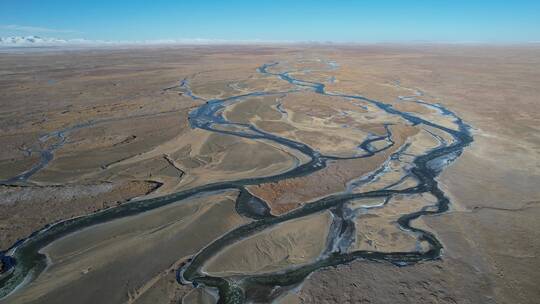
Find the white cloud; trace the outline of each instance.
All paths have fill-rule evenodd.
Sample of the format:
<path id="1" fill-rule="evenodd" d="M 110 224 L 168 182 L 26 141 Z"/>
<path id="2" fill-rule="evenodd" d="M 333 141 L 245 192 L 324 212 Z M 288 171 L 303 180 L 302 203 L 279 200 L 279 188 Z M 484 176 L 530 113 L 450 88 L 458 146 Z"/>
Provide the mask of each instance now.
<path id="1" fill-rule="evenodd" d="M 0 25 L 0 29 L 7 30 L 18 31 L 32 33 L 78 33 L 77 31 L 71 30 L 56 29 L 43 27 L 32 26 L 18 25 L 12 24 L 10 25 Z"/>

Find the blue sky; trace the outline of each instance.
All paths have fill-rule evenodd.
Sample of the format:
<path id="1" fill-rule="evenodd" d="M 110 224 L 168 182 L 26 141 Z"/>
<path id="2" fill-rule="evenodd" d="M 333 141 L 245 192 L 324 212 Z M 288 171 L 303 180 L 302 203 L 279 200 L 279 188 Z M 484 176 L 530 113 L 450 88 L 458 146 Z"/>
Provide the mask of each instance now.
<path id="1" fill-rule="evenodd" d="M 163 0 L 143 1 L 136 0 L 126 1 L 75 1 L 45 0 L 37 1 L 15 0 L 0 0 L 0 37 L 28 35 L 62 38 L 83 38 L 93 40 L 120 40 L 124 41 L 197 38 L 235 40 L 296 41 L 377 42 L 437 41 L 442 42 L 521 42 L 540 41 L 540 0 L 532 1 L 477 1 L 447 0 L 415 1 L 304 1 L 262 0 L 242 1 L 238 0 L 222 1 L 167 1 Z"/>

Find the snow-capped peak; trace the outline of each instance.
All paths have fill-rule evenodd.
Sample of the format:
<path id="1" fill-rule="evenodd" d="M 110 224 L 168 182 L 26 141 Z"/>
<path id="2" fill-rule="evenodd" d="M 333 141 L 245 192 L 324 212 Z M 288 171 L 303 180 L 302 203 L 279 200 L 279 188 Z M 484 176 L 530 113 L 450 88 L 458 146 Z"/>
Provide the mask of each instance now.
<path id="1" fill-rule="evenodd" d="M 49 45 L 64 44 L 68 42 L 65 40 L 53 38 L 45 38 L 37 36 L 25 36 L 23 37 L 10 37 L 0 38 L 0 45 L 5 46 L 17 46 L 40 45 Z"/>

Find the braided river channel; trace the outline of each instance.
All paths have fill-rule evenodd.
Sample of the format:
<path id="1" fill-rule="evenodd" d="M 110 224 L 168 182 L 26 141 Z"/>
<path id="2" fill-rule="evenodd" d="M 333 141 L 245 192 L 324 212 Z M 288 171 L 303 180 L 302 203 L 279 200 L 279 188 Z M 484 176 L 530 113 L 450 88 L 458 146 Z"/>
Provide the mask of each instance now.
<path id="1" fill-rule="evenodd" d="M 212 183 L 156 198 L 138 200 L 93 214 L 60 222 L 36 232 L 26 239 L 17 243 L 1 257 L 6 267 L 0 278 L 0 298 L 5 296 L 37 278 L 47 267 L 47 257 L 39 251 L 54 241 L 87 227 L 138 214 L 199 195 L 234 189 L 239 191 L 235 207 L 237 213 L 252 220 L 227 232 L 204 247 L 176 270 L 177 283 L 212 289 L 217 294 L 219 303 L 271 302 L 302 283 L 307 276 L 318 269 L 345 264 L 355 260 L 367 260 L 391 263 L 399 267 L 407 267 L 419 262 L 438 259 L 442 256 L 443 243 L 431 232 L 416 227 L 411 223 L 420 217 L 438 214 L 449 210 L 450 201 L 438 185 L 437 176 L 462 153 L 464 148 L 473 141 L 469 126 L 451 111 L 438 104 L 428 104 L 421 100 L 421 92 L 413 96 L 401 97 L 404 102 L 411 102 L 433 108 L 439 116 L 453 120 L 454 128 L 414 113 L 402 111 L 389 104 L 360 95 L 329 91 L 324 82 L 302 79 L 302 75 L 311 72 L 306 70 L 286 70 L 282 62 L 272 62 L 260 66 L 256 71 L 263 76 L 288 83 L 293 89 L 282 91 L 256 91 L 234 96 L 206 100 L 191 90 L 189 77 L 180 81 L 178 86 L 169 89 L 181 90 L 183 95 L 205 102 L 190 112 L 189 121 L 191 127 L 248 139 L 268 141 L 307 156 L 308 161 L 299 164 L 287 171 L 276 175 Z M 373 181 L 384 171 L 384 167 L 358 177 L 350 182 L 347 190 L 301 203 L 299 207 L 282 214 L 272 214 L 270 205 L 263 199 L 248 191 L 248 186 L 277 182 L 307 176 L 325 168 L 329 162 L 371 157 L 384 152 L 395 144 L 390 123 L 385 126 L 387 134 L 367 137 L 357 148 L 361 153 L 351 156 L 326 155 L 307 144 L 266 131 L 250 123 L 240 123 L 228 120 L 223 112 L 238 103 L 249 102 L 249 98 L 269 96 L 283 97 L 303 94 L 307 92 L 369 105 L 389 115 L 398 117 L 412 126 L 425 126 L 453 140 L 440 140 L 439 145 L 413 157 L 406 173 L 401 180 L 408 178 L 417 181 L 414 185 L 399 188 L 388 186 L 359 192 L 348 189 Z M 279 224 L 319 213 L 326 211 L 332 212 L 332 220 L 324 250 L 316 260 L 274 271 L 225 276 L 213 276 L 204 271 L 205 264 L 226 248 L 258 233 L 271 229 Z M 400 229 L 415 236 L 418 241 L 427 245 L 412 251 L 399 251 L 355 250 L 352 245 L 356 229 L 351 210 L 348 205 L 352 201 L 364 199 L 380 199 L 383 203 L 368 208 L 386 208 L 392 197 L 425 194 L 435 199 L 433 203 L 413 212 L 401 214 L 396 222 Z M 396 159 L 406 154 L 407 143 L 393 153 L 390 158 Z M 324 62 L 326 72 L 337 68 L 336 62 Z M 278 104 L 278 109 L 284 116 L 288 113 Z M 44 153 L 46 160 L 52 159 L 48 153 Z M 36 171 L 47 164 L 42 161 Z"/>

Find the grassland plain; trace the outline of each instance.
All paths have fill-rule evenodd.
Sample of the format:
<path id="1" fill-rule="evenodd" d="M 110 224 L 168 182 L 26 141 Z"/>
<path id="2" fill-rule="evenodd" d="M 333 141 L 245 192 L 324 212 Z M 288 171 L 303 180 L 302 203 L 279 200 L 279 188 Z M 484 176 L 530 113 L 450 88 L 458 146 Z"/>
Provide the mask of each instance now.
<path id="1" fill-rule="evenodd" d="M 329 159 L 325 167 L 310 174 L 249 184 L 245 189 L 268 204 L 270 216 L 285 217 L 324 197 L 344 193 L 359 193 L 381 189 L 409 189 L 419 182 L 407 176 L 415 156 L 426 154 L 442 143 L 451 144 L 454 138 L 429 125 L 415 125 L 366 101 L 322 94 L 311 84 L 325 83 L 325 92 L 367 97 L 454 131 L 458 126 L 442 109 L 449 109 L 471 126 L 474 142 L 436 179 L 451 201 L 449 212 L 415 219 L 411 225 L 434 234 L 444 247 L 441 258 L 404 267 L 360 259 L 337 266 L 317 269 L 301 283 L 277 290 L 273 300 L 290 303 L 533 303 L 540 297 L 537 255 L 539 248 L 540 180 L 540 102 L 540 48 L 533 46 L 373 45 L 369 46 L 223 46 L 8 53 L 0 55 L 0 118 L 0 180 L 0 208 L 1 250 L 6 250 L 16 241 L 49 224 L 71 218 L 88 215 L 219 182 L 277 176 L 309 162 L 311 158 L 292 147 L 264 138 L 235 137 L 250 124 L 254 130 L 305 144 Z M 122 217 L 74 232 L 47 245 L 41 252 L 48 255 L 48 268 L 2 302 L 51 302 L 65 300 L 146 303 L 209 303 L 217 301 L 218 289 L 179 285 L 175 271 L 187 267 L 202 248 L 240 228 L 258 221 L 239 213 L 240 191 L 231 189 L 190 198 L 129 217 Z M 396 195 L 386 202 L 374 199 L 351 201 L 345 207 L 289 220 L 228 244 L 201 267 L 203 273 L 223 277 L 248 289 L 246 277 L 309 265 L 339 248 L 385 252 L 427 252 L 430 247 L 415 234 L 400 230 L 396 223 L 401 215 L 434 207 L 434 198 L 426 195 Z M 207 103 L 253 92 L 267 94 L 231 100 L 220 114 L 234 124 L 221 126 L 228 134 L 192 127 L 190 113 Z M 346 238 L 353 242 L 337 241 L 337 226 L 350 222 L 357 229 Z M 246 297 L 256 302 L 261 297 L 246 290 Z M 270 73 L 260 73 L 262 64 L 279 63 L 266 68 Z M 358 148 L 366 141 L 374 140 L 366 150 Z"/>

